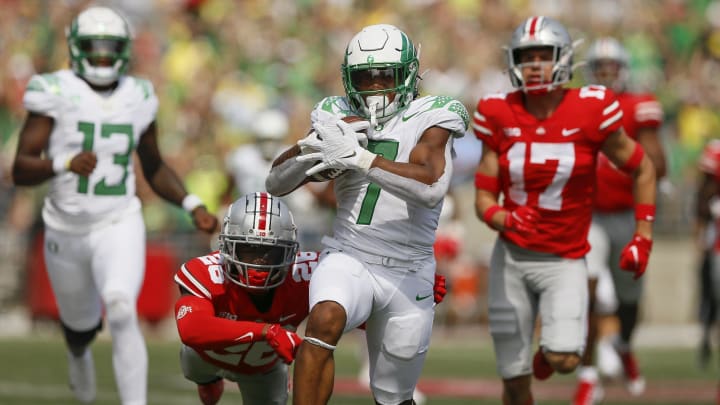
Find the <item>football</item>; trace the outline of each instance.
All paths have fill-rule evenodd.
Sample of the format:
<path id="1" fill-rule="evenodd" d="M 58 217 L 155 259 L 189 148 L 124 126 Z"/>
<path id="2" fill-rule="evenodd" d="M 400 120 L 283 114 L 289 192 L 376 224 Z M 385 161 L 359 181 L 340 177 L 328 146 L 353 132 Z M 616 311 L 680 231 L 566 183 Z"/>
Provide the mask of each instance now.
<path id="1" fill-rule="evenodd" d="M 309 176 L 308 181 L 315 182 L 324 182 L 329 181 L 336 178 L 340 176 L 347 171 L 343 169 L 327 169 L 311 176 Z M 364 118 L 357 116 L 347 116 L 342 118 L 343 121 L 349 123 L 364 120 Z M 318 160 L 315 164 L 321 163 Z"/>

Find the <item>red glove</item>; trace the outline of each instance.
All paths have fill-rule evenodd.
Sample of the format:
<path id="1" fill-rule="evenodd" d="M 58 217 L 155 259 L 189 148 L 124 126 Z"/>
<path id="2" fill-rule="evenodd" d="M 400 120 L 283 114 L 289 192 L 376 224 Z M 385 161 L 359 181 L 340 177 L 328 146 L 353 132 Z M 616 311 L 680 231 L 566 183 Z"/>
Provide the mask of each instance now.
<path id="1" fill-rule="evenodd" d="M 527 206 L 519 206 L 514 210 L 507 213 L 504 222 L 504 230 L 507 231 L 525 234 L 535 234 L 537 231 L 535 225 L 540 217 L 539 213 L 534 208 Z"/>
<path id="2" fill-rule="evenodd" d="M 652 246 L 653 241 L 637 234 L 635 234 L 633 238 L 625 247 L 621 252 L 620 261 L 620 266 L 622 270 L 633 272 L 635 273 L 634 279 L 640 278 L 645 272 Z"/>
<path id="3" fill-rule="evenodd" d="M 296 333 L 284 329 L 278 324 L 272 324 L 267 331 L 265 337 L 266 341 L 283 360 L 285 363 L 290 364 L 294 359 L 298 348 L 302 340 Z"/>
<path id="4" fill-rule="evenodd" d="M 437 304 L 441 303 L 444 299 L 445 295 L 447 294 L 446 281 L 445 276 L 435 273 L 435 280 L 433 288 L 434 296 L 434 302 Z"/>

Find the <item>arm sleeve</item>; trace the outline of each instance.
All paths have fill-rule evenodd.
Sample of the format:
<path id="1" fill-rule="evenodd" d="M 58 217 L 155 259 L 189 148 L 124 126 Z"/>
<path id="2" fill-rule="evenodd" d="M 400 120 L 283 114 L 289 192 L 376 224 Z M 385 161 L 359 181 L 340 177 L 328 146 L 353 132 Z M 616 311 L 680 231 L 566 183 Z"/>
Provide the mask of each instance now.
<path id="1" fill-rule="evenodd" d="M 416 180 L 397 175 L 378 168 L 371 168 L 367 175 L 368 179 L 377 184 L 384 190 L 408 202 L 419 202 L 426 207 L 432 208 L 438 205 L 447 193 L 452 175 L 452 149 L 449 145 L 445 149 L 445 168 L 443 173 L 439 179 L 434 183 L 429 185 Z"/>
<path id="2" fill-rule="evenodd" d="M 209 300 L 189 295 L 183 295 L 177 301 L 175 307 L 177 329 L 182 342 L 191 347 L 199 349 L 217 349 L 240 343 L 260 341 L 264 341 L 263 329 L 267 324 L 247 321 L 237 321 L 216 317 L 212 304 Z"/>
<path id="3" fill-rule="evenodd" d="M 277 166 L 273 167 L 266 179 L 265 186 L 267 191 L 271 194 L 277 196 L 282 196 L 291 192 L 301 185 L 306 178 L 305 171 L 312 167 L 315 162 L 298 162 L 296 157 L 292 157 Z"/>

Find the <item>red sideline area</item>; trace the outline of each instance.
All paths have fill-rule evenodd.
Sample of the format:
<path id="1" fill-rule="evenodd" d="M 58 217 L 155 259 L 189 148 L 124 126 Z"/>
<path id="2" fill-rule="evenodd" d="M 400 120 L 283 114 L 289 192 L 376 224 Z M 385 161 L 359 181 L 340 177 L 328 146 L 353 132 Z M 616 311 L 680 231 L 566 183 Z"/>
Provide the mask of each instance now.
<path id="1" fill-rule="evenodd" d="M 178 263 L 175 253 L 171 247 L 153 241 L 146 246 L 146 269 L 144 282 L 139 295 L 137 307 L 139 317 L 152 324 L 158 323 L 172 314 L 174 303 L 179 293 L 172 278 L 174 273 L 177 269 Z M 33 242 L 33 248 L 29 251 L 35 253 L 27 260 L 28 287 L 26 299 L 30 314 L 33 319 L 49 319 L 58 320 L 59 316 L 54 294 L 51 288 L 44 261 L 43 246 L 44 240 L 43 233 L 39 233 Z"/>
<path id="2" fill-rule="evenodd" d="M 634 397 L 627 393 L 621 384 L 604 384 L 605 398 L 604 402 L 613 401 L 643 404 L 650 402 L 660 401 L 667 403 L 674 401 L 679 404 L 707 404 L 714 400 L 716 393 L 715 383 L 709 382 L 675 381 L 649 381 L 646 392 L 638 397 Z M 476 399 L 500 399 L 502 388 L 500 380 L 478 379 L 423 378 L 417 387 L 430 399 L 442 397 Z M 533 381 L 533 390 L 535 398 L 539 400 L 553 400 L 557 401 L 570 400 L 574 393 L 574 382 L 563 381 L 538 383 Z M 336 377 L 334 391 L 335 395 L 356 396 L 369 396 L 369 389 L 359 383 L 356 378 L 344 377 Z"/>

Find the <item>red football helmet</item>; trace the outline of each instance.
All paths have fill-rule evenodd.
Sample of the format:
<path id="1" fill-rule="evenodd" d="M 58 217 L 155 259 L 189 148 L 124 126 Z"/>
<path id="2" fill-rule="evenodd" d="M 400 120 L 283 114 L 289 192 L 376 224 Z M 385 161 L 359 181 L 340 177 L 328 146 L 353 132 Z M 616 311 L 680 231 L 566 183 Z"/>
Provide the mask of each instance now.
<path id="1" fill-rule="evenodd" d="M 287 273 L 295 260 L 298 249 L 296 229 L 292 215 L 285 203 L 278 198 L 262 191 L 241 197 L 230 206 L 224 220 L 219 238 L 220 250 L 223 260 L 223 269 L 230 281 L 250 290 L 268 290 L 279 286 L 285 279 Z"/>

